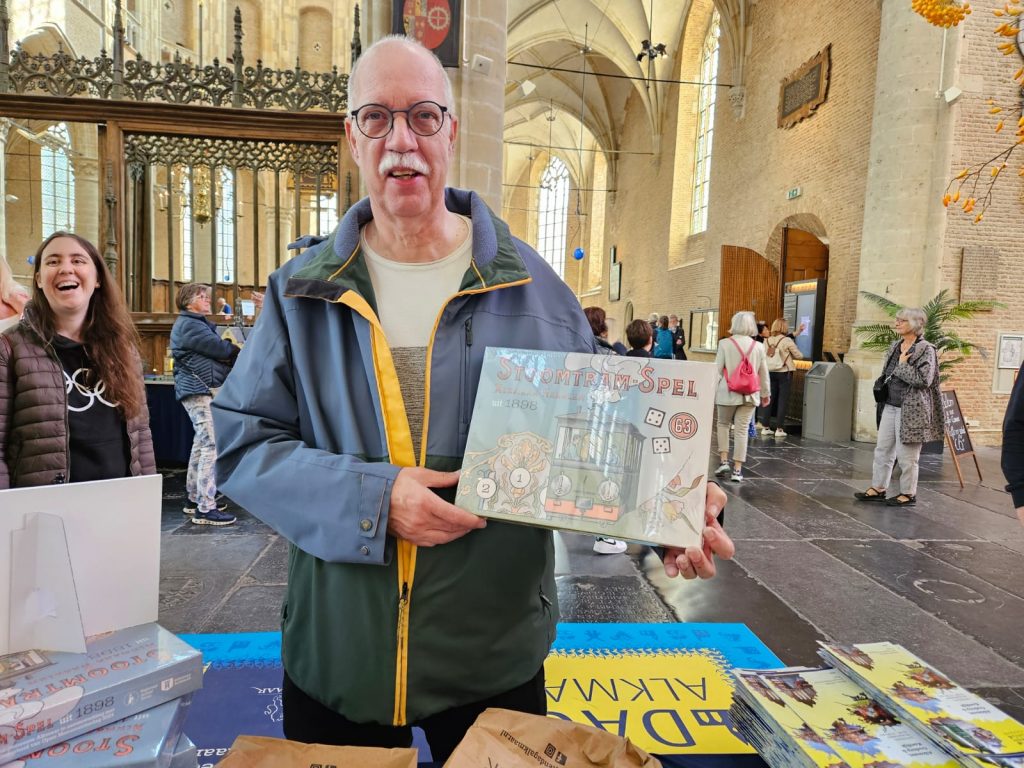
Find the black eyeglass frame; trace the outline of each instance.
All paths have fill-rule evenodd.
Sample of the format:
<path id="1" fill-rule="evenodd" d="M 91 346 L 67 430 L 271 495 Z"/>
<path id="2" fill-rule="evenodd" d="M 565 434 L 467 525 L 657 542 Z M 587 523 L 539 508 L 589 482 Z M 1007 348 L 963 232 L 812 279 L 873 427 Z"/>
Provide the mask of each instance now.
<path id="1" fill-rule="evenodd" d="M 406 109 L 393 110 L 381 104 L 371 103 L 365 104 L 350 112 L 349 116 L 362 134 L 371 139 L 384 139 L 394 130 L 395 114 L 405 114 L 407 126 L 416 136 L 427 137 L 435 135 L 440 131 L 444 124 L 445 116 L 449 113 L 449 108 L 431 100 L 423 100 L 415 103 Z M 424 104 L 434 105 L 441 111 L 441 119 L 436 130 L 431 133 L 422 133 L 415 128 L 409 116 L 412 111 Z M 379 136 L 372 136 L 366 133 L 361 126 L 358 119 L 358 114 L 363 110 L 372 107 L 389 113 L 389 123 L 387 131 Z"/>

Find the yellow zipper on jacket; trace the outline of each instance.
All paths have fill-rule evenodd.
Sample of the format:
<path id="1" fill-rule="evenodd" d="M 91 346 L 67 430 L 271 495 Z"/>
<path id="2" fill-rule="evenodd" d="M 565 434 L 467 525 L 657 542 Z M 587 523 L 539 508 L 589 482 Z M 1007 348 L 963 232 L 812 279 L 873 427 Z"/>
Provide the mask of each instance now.
<path id="1" fill-rule="evenodd" d="M 531 282 L 532 278 L 528 277 L 518 281 L 457 292 L 442 303 L 430 333 L 426 354 L 424 397 L 424 410 L 419 461 L 414 456 L 410 430 L 399 383 L 390 350 L 379 319 L 362 296 L 350 289 L 334 302 L 345 304 L 370 322 L 374 371 L 385 425 L 385 438 L 391 463 L 401 466 L 425 466 L 430 407 L 430 386 L 432 351 L 437 330 L 444 311 L 449 303 L 458 297 L 485 293 L 501 288 L 513 287 Z M 396 634 L 396 653 L 393 725 L 400 726 L 407 724 L 409 626 L 410 610 L 418 546 L 400 537 L 397 541 L 397 570 L 398 610 Z"/>

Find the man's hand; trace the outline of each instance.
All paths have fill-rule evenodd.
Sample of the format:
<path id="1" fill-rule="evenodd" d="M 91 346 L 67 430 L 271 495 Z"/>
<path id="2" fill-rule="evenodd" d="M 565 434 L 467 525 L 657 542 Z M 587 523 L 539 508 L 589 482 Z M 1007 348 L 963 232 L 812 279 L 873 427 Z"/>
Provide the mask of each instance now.
<path id="1" fill-rule="evenodd" d="M 1024 524 L 1024 506 L 1016 507 L 1016 513 L 1023 526 Z"/>
<path id="2" fill-rule="evenodd" d="M 486 520 L 444 501 L 429 488 L 451 487 L 457 484 L 460 472 L 442 472 L 416 467 L 401 469 L 396 478 L 392 489 L 388 524 L 388 533 L 419 546 L 432 546 L 450 542 L 475 529 L 485 528 Z"/>
<path id="3" fill-rule="evenodd" d="M 724 531 L 716 519 L 725 506 L 727 499 L 726 495 L 716 483 L 707 483 L 705 518 L 706 526 L 703 531 L 703 547 L 689 547 L 684 550 L 676 548 L 666 548 L 663 559 L 666 575 L 671 578 L 681 574 L 686 579 L 700 578 L 704 579 L 713 577 L 716 572 L 714 561 L 715 556 L 725 559 L 731 559 L 735 552 L 735 546 L 731 539 Z"/>

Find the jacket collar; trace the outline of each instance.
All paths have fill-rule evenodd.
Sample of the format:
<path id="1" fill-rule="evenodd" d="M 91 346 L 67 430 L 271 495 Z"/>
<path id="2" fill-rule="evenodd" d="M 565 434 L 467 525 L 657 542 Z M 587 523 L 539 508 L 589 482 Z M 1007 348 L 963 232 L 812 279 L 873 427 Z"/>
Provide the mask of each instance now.
<path id="1" fill-rule="evenodd" d="M 316 298 L 337 302 L 346 291 L 354 291 L 364 298 L 376 309 L 368 270 L 359 247 L 361 228 L 373 218 L 370 200 L 365 198 L 350 208 L 336 228 L 310 256 L 307 262 L 288 278 L 285 288 L 286 296 Z M 445 204 L 449 211 L 470 217 L 472 224 L 472 261 L 460 284 L 459 292 L 475 291 L 530 280 L 530 275 L 518 251 L 507 224 L 497 217 L 477 194 L 471 191 L 447 188 L 445 192 Z"/>

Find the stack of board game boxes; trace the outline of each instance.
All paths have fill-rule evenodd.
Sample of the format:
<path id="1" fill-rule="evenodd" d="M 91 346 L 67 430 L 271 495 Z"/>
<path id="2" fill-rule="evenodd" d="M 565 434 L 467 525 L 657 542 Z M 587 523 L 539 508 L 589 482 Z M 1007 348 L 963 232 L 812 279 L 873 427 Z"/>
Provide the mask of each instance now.
<path id="1" fill-rule="evenodd" d="M 1024 768 L 1024 726 L 982 699 L 958 685 L 899 645 L 884 642 L 850 645 L 823 643 L 818 654 L 831 666 L 820 668 L 795 667 L 773 670 L 733 669 L 736 682 L 732 717 L 740 733 L 773 768 L 804 766 L 811 768 L 919 768 L 935 766 L 953 768 Z"/>
<path id="2" fill-rule="evenodd" d="M 0 768 L 54 768 L 70 764 L 78 768 L 196 768 L 196 749 L 181 730 L 192 693 L 202 686 L 202 654 L 154 622 L 88 638 L 86 654 L 28 650 L 0 657 Z"/>

